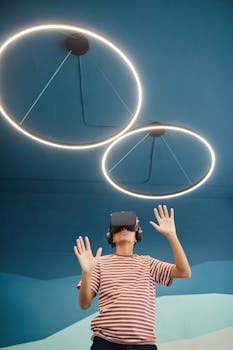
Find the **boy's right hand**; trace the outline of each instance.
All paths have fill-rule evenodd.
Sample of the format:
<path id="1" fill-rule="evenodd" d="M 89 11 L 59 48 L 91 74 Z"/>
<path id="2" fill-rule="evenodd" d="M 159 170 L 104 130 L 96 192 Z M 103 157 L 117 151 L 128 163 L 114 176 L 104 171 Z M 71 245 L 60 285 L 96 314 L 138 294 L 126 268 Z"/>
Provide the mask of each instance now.
<path id="1" fill-rule="evenodd" d="M 83 272 L 90 273 L 92 272 L 99 261 L 102 253 L 102 248 L 98 248 L 97 252 L 95 257 L 93 256 L 90 244 L 89 239 L 86 235 L 85 240 L 85 245 L 83 239 L 80 235 L 79 237 L 76 241 L 76 246 L 74 246 L 74 252 L 79 261 L 81 267 Z M 86 248 L 85 246 L 86 243 Z"/>

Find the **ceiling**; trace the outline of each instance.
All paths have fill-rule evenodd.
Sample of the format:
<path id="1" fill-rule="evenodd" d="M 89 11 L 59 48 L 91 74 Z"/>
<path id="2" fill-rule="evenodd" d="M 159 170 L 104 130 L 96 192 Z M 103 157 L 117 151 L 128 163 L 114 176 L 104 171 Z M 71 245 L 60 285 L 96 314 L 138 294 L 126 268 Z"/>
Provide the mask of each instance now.
<path id="1" fill-rule="evenodd" d="M 233 95 L 232 91 L 233 65 L 233 26 L 232 15 L 233 5 L 231 1 L 76 1 L 70 0 L 58 4 L 54 1 L 19 1 L 14 3 L 1 0 L 0 28 L 1 44 L 13 34 L 27 27 L 49 23 L 61 23 L 86 28 L 110 40 L 130 58 L 139 76 L 143 92 L 142 104 L 138 117 L 130 130 L 154 122 L 177 125 L 191 129 L 206 139 L 213 148 L 216 156 L 216 165 L 211 177 L 198 189 L 191 194 L 195 197 L 208 198 L 233 198 L 232 138 L 233 124 Z M 134 77 L 126 65 L 109 47 L 88 35 L 89 51 L 79 58 L 72 54 L 67 58 L 69 52 L 65 46 L 66 37 L 72 32 L 60 30 L 37 32 L 13 43 L 1 56 L 0 67 L 0 101 L 18 125 L 25 115 L 22 126 L 30 132 L 59 143 L 72 144 L 86 144 L 100 141 L 118 133 L 126 127 L 136 109 L 138 95 Z M 27 137 L 14 128 L 2 117 L 0 121 L 0 181 L 1 191 L 52 193 L 113 193 L 118 192 L 106 182 L 101 169 L 101 159 L 109 144 L 91 149 L 64 149 L 51 147 Z M 114 179 L 124 187 L 134 191 L 158 194 L 179 191 L 199 180 L 210 166 L 210 156 L 205 147 L 194 138 L 175 131 L 166 131 L 162 138 L 148 137 L 139 144 L 146 133 L 141 133 L 120 142 L 110 155 L 107 168 L 111 169 L 116 162 L 123 160 L 111 173 Z M 64 64 L 45 90 L 46 85 L 66 57 Z M 30 108 L 42 92 L 42 96 L 27 115 Z"/>

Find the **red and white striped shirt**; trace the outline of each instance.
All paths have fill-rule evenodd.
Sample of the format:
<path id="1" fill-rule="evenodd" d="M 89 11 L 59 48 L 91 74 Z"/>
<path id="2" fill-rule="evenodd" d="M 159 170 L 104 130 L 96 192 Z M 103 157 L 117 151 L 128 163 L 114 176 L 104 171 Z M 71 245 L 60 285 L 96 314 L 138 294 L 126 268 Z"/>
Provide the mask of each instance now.
<path id="1" fill-rule="evenodd" d="M 101 337 L 111 342 L 122 344 L 133 344 L 137 345 L 156 344 L 155 329 L 155 311 L 156 293 L 155 284 L 158 283 L 168 287 L 172 282 L 170 275 L 171 269 L 173 265 L 148 256 L 140 256 L 136 254 L 128 256 L 112 254 L 110 255 L 101 256 L 100 260 L 93 272 L 91 280 L 91 288 L 96 295 L 100 288 L 99 303 L 99 315 L 91 321 L 92 341 L 95 335 Z M 80 288 L 81 280 L 76 287 Z"/>

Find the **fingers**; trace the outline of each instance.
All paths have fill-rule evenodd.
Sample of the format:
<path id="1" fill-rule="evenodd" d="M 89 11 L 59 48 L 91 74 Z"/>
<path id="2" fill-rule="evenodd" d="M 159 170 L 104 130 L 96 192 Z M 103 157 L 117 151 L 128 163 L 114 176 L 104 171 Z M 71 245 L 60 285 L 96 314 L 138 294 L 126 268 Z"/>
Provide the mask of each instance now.
<path id="1" fill-rule="evenodd" d="M 90 242 L 88 237 L 86 235 L 85 238 L 86 250 L 91 250 Z"/>
<path id="2" fill-rule="evenodd" d="M 76 253 L 78 254 L 82 254 L 82 253 L 87 251 L 91 251 L 91 248 L 89 239 L 86 235 L 85 238 L 85 245 L 82 237 L 83 236 L 79 236 L 76 240 L 77 245 L 74 247 L 75 255 Z"/>
<path id="3" fill-rule="evenodd" d="M 154 213 L 156 218 L 159 223 L 161 219 L 161 218 L 158 212 L 157 208 L 154 208 Z"/>
<path id="4" fill-rule="evenodd" d="M 172 207 L 170 210 L 170 216 L 173 220 L 174 218 L 174 209 Z"/>
<path id="5" fill-rule="evenodd" d="M 150 224 L 157 230 L 159 229 L 159 225 L 158 225 L 155 223 L 151 221 L 150 220 Z"/>
<path id="6" fill-rule="evenodd" d="M 96 255 L 96 258 L 99 258 L 101 256 L 102 252 L 102 248 L 98 248 Z"/>
<path id="7" fill-rule="evenodd" d="M 81 243 L 81 239 L 83 238 L 79 237 L 80 238 L 76 239 L 76 250 L 80 256 L 81 253 L 82 255 L 83 249 L 83 245 Z"/>
<path id="8" fill-rule="evenodd" d="M 84 251 L 86 250 L 85 247 L 83 240 L 84 239 L 80 236 L 79 235 L 78 242 L 79 243 L 78 247 L 81 247 L 81 250 Z"/>
<path id="9" fill-rule="evenodd" d="M 84 244 L 83 239 L 80 235 L 78 239 L 76 239 L 76 244 L 77 244 L 76 246 L 75 253 L 78 252 L 76 253 L 81 254 L 85 251 L 86 251 L 85 245 Z"/>
<path id="10" fill-rule="evenodd" d="M 154 213 L 156 218 L 158 222 L 162 219 L 165 218 L 170 218 L 168 217 L 174 218 L 174 210 L 172 207 L 170 210 L 170 215 L 169 217 L 169 213 L 166 205 L 158 205 L 158 209 L 156 208 L 154 208 Z"/>
<path id="11" fill-rule="evenodd" d="M 74 252 L 77 257 L 81 256 L 80 255 L 78 251 L 77 246 L 74 246 Z"/>
<path id="12" fill-rule="evenodd" d="M 160 217 L 163 218 L 164 216 L 164 214 L 163 210 L 162 205 L 160 205 L 158 206 Z"/>
<path id="13" fill-rule="evenodd" d="M 166 205 L 163 205 L 164 216 L 167 217 L 169 217 L 169 215 Z"/>

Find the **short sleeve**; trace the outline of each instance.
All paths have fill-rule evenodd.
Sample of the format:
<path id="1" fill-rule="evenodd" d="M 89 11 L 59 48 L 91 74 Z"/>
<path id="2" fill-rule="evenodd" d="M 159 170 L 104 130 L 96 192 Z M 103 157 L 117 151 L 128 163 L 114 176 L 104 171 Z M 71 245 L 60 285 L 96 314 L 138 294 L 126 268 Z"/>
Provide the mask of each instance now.
<path id="1" fill-rule="evenodd" d="M 175 265 L 167 262 L 161 261 L 157 259 L 153 258 L 150 257 L 150 273 L 152 278 L 154 282 L 161 284 L 167 287 L 168 287 L 172 284 L 173 278 L 170 277 L 172 266 L 174 266 Z"/>
<path id="2" fill-rule="evenodd" d="M 90 286 L 91 290 L 95 293 L 95 297 L 98 292 L 100 284 L 100 264 L 97 264 L 97 265 L 93 271 L 91 278 L 91 284 Z M 76 287 L 79 289 L 81 286 L 82 280 L 80 280 Z"/>

